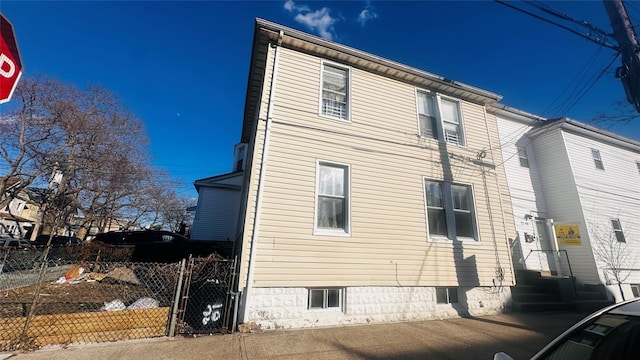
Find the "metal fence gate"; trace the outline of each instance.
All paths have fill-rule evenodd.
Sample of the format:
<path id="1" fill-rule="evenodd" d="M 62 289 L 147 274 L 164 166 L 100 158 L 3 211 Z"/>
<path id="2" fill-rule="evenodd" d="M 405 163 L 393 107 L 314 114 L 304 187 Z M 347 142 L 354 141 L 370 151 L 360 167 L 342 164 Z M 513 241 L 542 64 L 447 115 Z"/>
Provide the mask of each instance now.
<path id="1" fill-rule="evenodd" d="M 182 288 L 179 305 L 178 318 L 178 334 L 199 334 L 215 332 L 232 332 L 235 325 L 235 316 L 237 308 L 236 294 L 232 292 L 232 287 L 235 280 L 235 260 L 231 260 L 219 258 L 190 258 L 185 269 L 185 284 Z"/>
<path id="2" fill-rule="evenodd" d="M 43 345 L 100 342 L 166 336 L 223 332 L 232 332 L 235 326 L 236 296 L 231 290 L 235 277 L 235 261 L 213 255 L 206 258 L 192 258 L 176 263 L 137 263 L 122 261 L 90 261 L 87 257 L 59 256 L 41 261 L 41 253 L 33 250 L 0 251 L 0 351 L 37 349 Z"/>

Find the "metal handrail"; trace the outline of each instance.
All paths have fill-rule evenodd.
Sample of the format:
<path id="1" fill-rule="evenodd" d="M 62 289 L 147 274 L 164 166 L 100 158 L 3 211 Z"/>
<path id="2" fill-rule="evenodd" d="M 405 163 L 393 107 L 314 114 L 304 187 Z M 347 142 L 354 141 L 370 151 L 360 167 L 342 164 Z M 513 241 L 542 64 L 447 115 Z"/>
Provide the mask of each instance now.
<path id="1" fill-rule="evenodd" d="M 567 263 L 570 273 L 570 277 L 572 281 L 573 291 L 574 289 L 574 294 L 577 299 L 577 288 L 575 278 L 573 275 L 572 269 L 568 255 L 567 251 L 563 249 L 557 250 L 546 250 L 530 249 L 530 251 L 523 261 L 523 263 L 526 269 L 526 261 L 532 252 L 541 252 L 545 253 L 549 252 L 553 253 L 557 252 L 558 253 L 564 252 Z"/>

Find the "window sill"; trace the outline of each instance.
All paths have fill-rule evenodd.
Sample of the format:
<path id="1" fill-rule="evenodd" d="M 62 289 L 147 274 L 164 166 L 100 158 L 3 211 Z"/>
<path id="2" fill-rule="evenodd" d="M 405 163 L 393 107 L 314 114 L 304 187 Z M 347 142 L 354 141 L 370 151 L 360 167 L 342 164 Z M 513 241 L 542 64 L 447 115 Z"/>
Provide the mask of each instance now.
<path id="1" fill-rule="evenodd" d="M 428 242 L 437 243 L 446 243 L 451 244 L 455 242 L 464 243 L 462 244 L 469 245 L 480 245 L 480 241 L 473 238 L 464 237 L 460 237 L 455 240 L 453 240 L 445 236 L 428 236 Z"/>
<path id="2" fill-rule="evenodd" d="M 313 234 L 315 236 L 323 236 L 344 237 L 350 237 L 351 235 L 350 233 L 343 230 L 320 229 L 314 229 Z"/>
<path id="3" fill-rule="evenodd" d="M 439 139 L 435 139 L 430 137 L 426 137 L 419 135 L 418 134 L 418 138 L 421 140 L 428 141 L 437 142 L 441 144 L 450 145 L 462 148 L 467 148 L 467 145 L 465 144 L 460 144 L 451 142 L 447 142 Z"/>
<path id="4" fill-rule="evenodd" d="M 343 118 L 333 116 L 329 115 L 321 114 L 320 112 L 319 117 L 327 119 L 341 122 L 351 124 L 352 122 L 350 118 L 345 119 Z"/>
<path id="5" fill-rule="evenodd" d="M 307 308 L 307 311 L 314 312 L 330 312 L 343 313 L 342 307 L 340 305 L 339 307 L 335 307 L 319 308 Z"/>

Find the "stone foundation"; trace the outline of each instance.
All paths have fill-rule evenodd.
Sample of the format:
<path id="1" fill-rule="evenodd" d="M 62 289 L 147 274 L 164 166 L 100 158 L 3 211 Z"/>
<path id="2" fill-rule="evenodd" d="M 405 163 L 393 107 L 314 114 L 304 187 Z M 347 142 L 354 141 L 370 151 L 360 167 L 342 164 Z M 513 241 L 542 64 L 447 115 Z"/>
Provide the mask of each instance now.
<path id="1" fill-rule="evenodd" d="M 308 288 L 253 288 L 251 303 L 249 310 L 249 321 L 258 324 L 263 330 L 276 329 L 288 329 L 388 322 L 416 321 L 457 317 L 489 315 L 507 311 L 511 309 L 511 295 L 509 287 L 488 287 L 458 288 L 458 304 L 436 304 L 436 292 L 434 287 L 343 287 L 341 308 L 308 309 Z"/>

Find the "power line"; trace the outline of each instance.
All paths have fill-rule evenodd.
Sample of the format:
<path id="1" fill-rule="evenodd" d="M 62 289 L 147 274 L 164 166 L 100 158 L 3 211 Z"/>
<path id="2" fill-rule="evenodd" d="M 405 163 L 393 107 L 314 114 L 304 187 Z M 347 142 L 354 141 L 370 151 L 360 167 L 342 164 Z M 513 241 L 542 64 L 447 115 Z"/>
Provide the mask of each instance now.
<path id="1" fill-rule="evenodd" d="M 595 60 L 601 52 L 602 48 L 598 47 L 592 56 L 583 66 L 573 79 L 567 83 L 566 87 L 565 87 L 545 110 L 541 114 L 542 116 L 546 116 L 546 114 L 552 113 L 556 109 L 562 107 L 565 102 L 572 96 L 568 95 L 566 100 L 560 104 L 556 104 L 567 92 L 571 87 L 575 87 L 571 94 L 575 93 L 575 92 L 579 85 L 583 80 L 586 74 L 590 72 L 589 69 L 595 62 Z"/>
<path id="2" fill-rule="evenodd" d="M 588 40 L 597 44 L 614 50 L 619 51 L 618 47 L 610 44 L 605 40 L 601 37 L 595 38 L 590 34 L 584 34 L 573 29 L 569 27 L 558 23 L 526 10 L 520 8 L 504 1 L 500 0 L 493 0 L 496 2 L 503 5 L 526 14 L 540 20 L 556 26 L 568 31 L 572 33 Z"/>
<path id="3" fill-rule="evenodd" d="M 593 80 L 585 87 L 583 89 L 579 96 L 578 96 L 571 102 L 567 102 L 565 108 L 559 111 L 559 116 L 563 116 L 575 106 L 604 75 L 608 71 L 615 61 L 620 54 L 618 52 L 612 56 L 611 60 Z"/>

